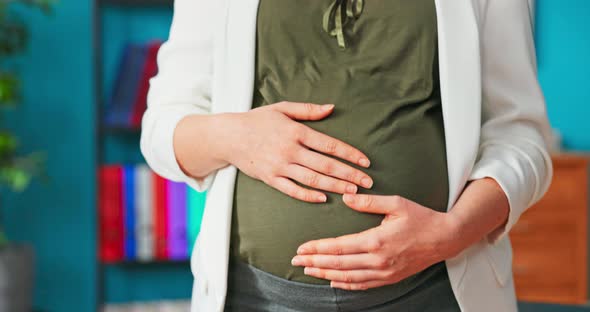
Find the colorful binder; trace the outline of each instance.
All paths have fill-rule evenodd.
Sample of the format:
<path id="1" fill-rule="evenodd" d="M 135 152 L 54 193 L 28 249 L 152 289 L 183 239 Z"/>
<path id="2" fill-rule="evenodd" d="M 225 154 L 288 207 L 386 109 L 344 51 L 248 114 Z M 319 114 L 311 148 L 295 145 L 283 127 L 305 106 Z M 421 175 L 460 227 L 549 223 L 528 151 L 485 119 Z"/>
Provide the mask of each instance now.
<path id="1" fill-rule="evenodd" d="M 175 260 L 187 259 L 188 252 L 187 247 L 186 218 L 187 220 L 187 206 L 186 184 L 168 180 L 168 223 L 168 254 L 170 259 Z"/>
<path id="2" fill-rule="evenodd" d="M 135 169 L 135 198 L 135 209 L 137 220 L 135 223 L 135 229 L 137 240 L 137 259 L 140 261 L 151 261 L 154 257 L 154 205 L 155 205 L 153 197 L 154 183 L 154 176 L 152 171 L 147 165 L 143 164 L 137 166 Z"/>
<path id="3" fill-rule="evenodd" d="M 124 197 L 124 221 L 125 219 L 124 235 L 125 239 L 124 244 L 124 254 L 126 260 L 134 260 L 136 257 L 136 246 L 135 223 L 136 218 L 135 213 L 135 191 L 134 187 L 135 173 L 135 168 L 131 165 L 125 165 L 123 168 L 123 178 L 124 182 L 123 185 L 124 189 L 123 193 Z"/>
<path id="4" fill-rule="evenodd" d="M 146 48 L 147 50 L 147 55 L 138 87 L 138 92 L 134 104 L 130 122 L 131 127 L 140 127 L 143 114 L 147 107 L 147 96 L 150 84 L 150 79 L 156 75 L 158 70 L 157 63 L 157 55 L 162 42 L 157 40 L 149 43 Z"/>
<path id="5" fill-rule="evenodd" d="M 124 49 L 123 55 L 109 105 L 106 110 L 106 125 L 113 127 L 130 127 L 133 111 L 133 107 L 135 103 L 144 66 L 147 56 L 147 48 L 142 44 L 138 44 L 128 43 Z"/>
<path id="6" fill-rule="evenodd" d="M 167 198 L 168 188 L 166 179 L 154 173 L 154 188 L 155 200 L 154 223 L 154 240 L 155 258 L 158 260 L 167 260 L 169 256 L 168 251 L 168 219 Z"/>
<path id="7" fill-rule="evenodd" d="M 99 234 L 99 253 L 101 261 L 108 263 L 115 262 L 123 260 L 124 256 L 123 243 L 124 239 L 123 202 L 123 194 L 122 179 L 123 171 L 120 165 L 104 165 L 99 170 L 99 196 L 98 200 L 100 233 Z"/>
<path id="8" fill-rule="evenodd" d="M 188 260 L 200 231 L 207 193 L 196 191 L 184 183 L 175 182 L 162 177 L 150 169 L 147 164 L 128 165 L 103 165 L 99 170 L 99 225 L 100 229 L 99 240 L 99 255 L 101 260 L 105 262 L 134 261 L 147 262 L 151 261 Z"/>
<path id="9" fill-rule="evenodd" d="M 198 192 L 194 189 L 188 186 L 187 187 L 187 210 L 188 212 L 187 223 L 188 244 L 189 254 L 191 254 L 197 237 L 200 231 L 202 219 L 204 211 L 207 192 Z"/>

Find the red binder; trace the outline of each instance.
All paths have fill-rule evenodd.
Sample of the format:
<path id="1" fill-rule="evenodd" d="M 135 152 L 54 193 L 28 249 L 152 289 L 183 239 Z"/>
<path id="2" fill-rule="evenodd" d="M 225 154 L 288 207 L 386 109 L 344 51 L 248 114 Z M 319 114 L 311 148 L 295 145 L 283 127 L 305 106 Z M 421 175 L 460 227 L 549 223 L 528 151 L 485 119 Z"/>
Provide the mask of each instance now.
<path id="1" fill-rule="evenodd" d="M 149 89 L 149 80 L 156 75 L 158 70 L 157 63 L 157 55 L 162 42 L 160 41 L 153 41 L 148 46 L 147 58 L 146 59 L 140 80 L 135 103 L 134 104 L 130 122 L 132 127 L 140 128 L 142 117 L 147 107 L 147 96 Z"/>
<path id="2" fill-rule="evenodd" d="M 99 196 L 98 200 L 99 216 L 99 257 L 102 262 L 109 263 L 120 261 L 124 259 L 124 230 L 123 207 L 124 198 L 123 197 L 123 168 L 119 165 L 104 165 L 99 168 Z"/>
<path id="3" fill-rule="evenodd" d="M 160 176 L 154 173 L 154 196 L 155 194 L 154 203 L 154 244 L 155 258 L 158 260 L 168 260 L 168 215 L 167 198 L 168 194 L 167 185 L 167 179 Z"/>

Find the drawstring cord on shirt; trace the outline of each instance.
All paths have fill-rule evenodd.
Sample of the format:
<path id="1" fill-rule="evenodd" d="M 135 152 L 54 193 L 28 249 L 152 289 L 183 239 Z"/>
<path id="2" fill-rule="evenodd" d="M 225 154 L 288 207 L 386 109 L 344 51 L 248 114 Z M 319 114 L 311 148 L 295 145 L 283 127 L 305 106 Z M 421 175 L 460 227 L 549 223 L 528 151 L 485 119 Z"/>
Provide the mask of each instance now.
<path id="1" fill-rule="evenodd" d="M 357 19 L 363 8 L 363 0 L 335 0 L 324 13 L 323 20 L 323 29 L 332 36 L 337 36 L 338 45 L 342 48 L 346 48 L 346 46 L 343 27 L 348 23 L 350 19 Z"/>

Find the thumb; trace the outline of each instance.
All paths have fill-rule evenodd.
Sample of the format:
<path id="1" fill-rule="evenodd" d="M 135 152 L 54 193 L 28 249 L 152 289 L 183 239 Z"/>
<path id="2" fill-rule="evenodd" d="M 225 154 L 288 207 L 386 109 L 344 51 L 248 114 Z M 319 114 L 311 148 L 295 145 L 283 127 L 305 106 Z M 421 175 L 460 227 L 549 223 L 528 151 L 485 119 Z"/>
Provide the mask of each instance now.
<path id="1" fill-rule="evenodd" d="M 272 108 L 283 113 L 292 119 L 307 120 L 315 120 L 322 119 L 329 115 L 333 110 L 334 104 L 320 104 L 308 103 L 294 102 L 282 101 L 284 102 L 279 102 L 272 105 L 271 104 Z"/>

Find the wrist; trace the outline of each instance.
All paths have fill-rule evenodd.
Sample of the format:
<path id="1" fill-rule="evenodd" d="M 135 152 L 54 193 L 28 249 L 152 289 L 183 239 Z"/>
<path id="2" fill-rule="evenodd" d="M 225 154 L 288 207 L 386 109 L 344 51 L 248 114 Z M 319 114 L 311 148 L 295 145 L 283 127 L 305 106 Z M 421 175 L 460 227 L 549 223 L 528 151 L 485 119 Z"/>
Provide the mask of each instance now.
<path id="1" fill-rule="evenodd" d="M 239 136 L 235 135 L 241 133 L 240 126 L 240 117 L 241 113 L 226 112 L 213 115 L 211 115 L 208 124 L 209 129 L 213 129 L 214 135 L 209 137 L 212 157 L 218 161 L 228 164 L 233 163 L 233 158 L 237 154 L 235 149 L 239 142 L 237 140 Z"/>
<path id="2" fill-rule="evenodd" d="M 177 160 L 182 170 L 188 175 L 194 177 L 199 177 L 206 176 L 212 168 L 226 167 L 227 163 L 225 159 L 227 144 L 226 125 L 227 113 L 220 114 L 193 114 L 185 116 L 178 124 L 175 130 L 174 139 L 174 147 Z"/>
<path id="3" fill-rule="evenodd" d="M 454 257 L 462 251 L 466 247 L 463 239 L 462 230 L 463 227 L 461 221 L 454 214 L 448 213 L 441 213 L 442 224 L 440 226 L 440 235 L 437 236 L 438 240 L 437 246 L 439 247 L 439 258 L 443 260 Z"/>

